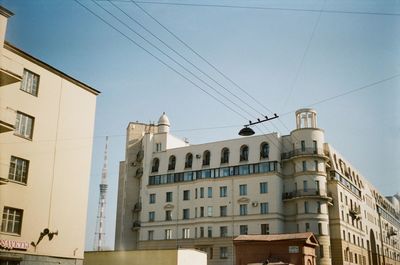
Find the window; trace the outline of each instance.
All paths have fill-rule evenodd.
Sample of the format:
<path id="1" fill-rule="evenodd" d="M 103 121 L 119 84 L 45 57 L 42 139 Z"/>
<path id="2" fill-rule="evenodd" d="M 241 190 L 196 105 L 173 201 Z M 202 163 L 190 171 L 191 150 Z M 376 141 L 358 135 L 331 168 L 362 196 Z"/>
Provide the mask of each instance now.
<path id="1" fill-rule="evenodd" d="M 165 238 L 166 240 L 171 239 L 172 239 L 172 229 L 165 229 Z"/>
<path id="2" fill-rule="evenodd" d="M 190 200 L 190 190 L 184 190 L 183 193 L 183 200 Z"/>
<path id="3" fill-rule="evenodd" d="M 307 171 L 307 165 L 306 161 L 302 161 L 302 171 Z"/>
<path id="4" fill-rule="evenodd" d="M 321 202 L 319 201 L 317 201 L 317 213 L 321 213 Z M 342 212 L 342 219 L 343 217 L 343 210 Z"/>
<path id="5" fill-rule="evenodd" d="M 165 220 L 167 221 L 171 221 L 172 219 L 172 211 L 170 210 L 166 210 L 165 213 Z"/>
<path id="6" fill-rule="evenodd" d="M 244 196 L 247 195 L 247 184 L 241 184 L 243 185 L 239 185 L 239 194 L 240 196 Z"/>
<path id="7" fill-rule="evenodd" d="M 210 225 L 207 230 L 207 236 L 210 238 L 212 238 L 212 231 L 213 233 L 212 228 Z"/>
<path id="8" fill-rule="evenodd" d="M 24 159 L 12 156 L 11 157 L 10 166 L 9 170 L 9 174 L 8 178 L 11 180 L 27 184 L 27 179 L 29 167 L 29 161 Z"/>
<path id="9" fill-rule="evenodd" d="M 229 163 L 229 149 L 227 148 L 223 148 L 221 152 L 221 164 L 224 163 Z"/>
<path id="10" fill-rule="evenodd" d="M 152 211 L 150 212 L 149 213 L 149 222 L 153 222 L 155 219 L 155 213 L 156 212 Z"/>
<path id="11" fill-rule="evenodd" d="M 28 70 L 24 69 L 23 76 L 20 89 L 34 96 L 37 96 L 38 94 L 39 79 L 39 75 L 36 74 Z"/>
<path id="12" fill-rule="evenodd" d="M 212 217 L 213 211 L 213 207 L 212 206 L 208 206 L 207 209 L 207 215 L 208 217 Z"/>
<path id="13" fill-rule="evenodd" d="M 262 202 L 264 203 L 260 203 L 260 214 L 268 214 L 269 210 L 269 204 L 266 202 Z"/>
<path id="14" fill-rule="evenodd" d="M 305 223 L 305 228 L 306 232 L 309 232 L 310 230 L 310 224 L 309 223 Z"/>
<path id="15" fill-rule="evenodd" d="M 262 235 L 266 235 L 270 234 L 269 225 L 270 224 L 261 224 L 261 233 Z"/>
<path id="16" fill-rule="evenodd" d="M 20 265 L 20 261 L 18 260 L 0 260 L 0 265 Z"/>
<path id="17" fill-rule="evenodd" d="M 210 155 L 211 157 L 210 151 L 206 150 L 206 152 L 205 150 L 203 154 L 203 158 L 202 165 L 205 166 L 210 165 Z"/>
<path id="18" fill-rule="evenodd" d="M 321 245 L 319 247 L 319 257 L 322 258 L 324 257 L 324 247 L 325 246 Z"/>
<path id="19" fill-rule="evenodd" d="M 247 235 L 248 233 L 248 226 L 246 225 L 240 225 L 239 229 L 240 227 L 240 235 Z"/>
<path id="20" fill-rule="evenodd" d="M 241 145 L 240 152 L 240 161 L 248 161 L 248 157 L 249 149 L 247 145 L 243 145 L 242 147 Z"/>
<path id="21" fill-rule="evenodd" d="M 156 194 L 150 194 L 149 197 L 149 204 L 155 204 L 156 202 Z"/>
<path id="22" fill-rule="evenodd" d="M 168 170 L 175 170 L 176 161 L 176 157 L 173 155 L 172 154 L 169 158 Z"/>
<path id="23" fill-rule="evenodd" d="M 173 196 L 172 198 L 173 193 L 171 192 L 166 192 L 166 202 L 172 202 L 173 200 Z"/>
<path id="24" fill-rule="evenodd" d="M 159 166 L 159 160 L 158 158 L 154 158 L 153 160 L 152 167 L 152 173 L 154 172 L 158 172 Z"/>
<path id="25" fill-rule="evenodd" d="M 309 213 L 309 205 L 308 201 L 304 201 L 304 211 L 305 213 Z"/>
<path id="26" fill-rule="evenodd" d="M 314 154 L 317 154 L 318 150 L 317 147 L 317 141 L 314 140 L 313 142 Z"/>
<path id="27" fill-rule="evenodd" d="M 22 218 L 23 214 L 23 210 L 8 207 L 4 207 L 2 220 L 1 231 L 4 232 L 17 234 L 21 234 Z"/>
<path id="28" fill-rule="evenodd" d="M 183 239 L 187 239 L 190 238 L 190 229 L 188 228 L 183 228 L 182 231 Z"/>
<path id="29" fill-rule="evenodd" d="M 305 142 L 303 139 L 301 142 L 301 151 L 304 152 L 305 152 Z"/>
<path id="30" fill-rule="evenodd" d="M 204 208 L 202 205 L 200 208 L 200 217 L 204 217 Z"/>
<path id="31" fill-rule="evenodd" d="M 220 229 L 220 237 L 227 237 L 228 235 L 228 227 L 226 226 L 221 226 Z"/>
<path id="32" fill-rule="evenodd" d="M 192 166 L 193 159 L 193 155 L 190 153 L 189 152 L 186 156 L 185 163 L 185 168 L 191 168 Z"/>
<path id="33" fill-rule="evenodd" d="M 227 206 L 220 206 L 220 216 L 222 217 L 226 217 L 227 215 Z"/>
<path id="34" fill-rule="evenodd" d="M 227 197 L 227 186 L 221 186 L 220 189 L 220 197 Z"/>
<path id="35" fill-rule="evenodd" d="M 316 172 L 320 171 L 319 170 L 318 161 L 316 160 L 314 160 L 314 167 Z"/>
<path id="36" fill-rule="evenodd" d="M 228 257 L 228 248 L 226 247 L 220 247 L 220 259 L 227 259 Z"/>
<path id="37" fill-rule="evenodd" d="M 324 234 L 322 232 L 322 224 L 320 223 L 318 223 L 318 234 L 320 235 Z"/>
<path id="38" fill-rule="evenodd" d="M 264 193 L 268 193 L 268 183 L 266 182 L 261 182 L 260 185 L 260 193 L 262 194 Z"/>
<path id="39" fill-rule="evenodd" d="M 200 190 L 200 198 L 204 198 L 204 187 L 201 187 Z"/>
<path id="40" fill-rule="evenodd" d="M 240 207 L 240 214 L 241 216 L 246 215 L 247 215 L 247 204 L 241 204 Z"/>
<path id="41" fill-rule="evenodd" d="M 190 217 L 190 209 L 183 209 L 183 219 L 189 219 Z"/>
<path id="42" fill-rule="evenodd" d="M 306 192 L 308 191 L 308 183 L 305 179 L 303 182 L 303 191 Z"/>
<path id="43" fill-rule="evenodd" d="M 320 183 L 317 179 L 315 182 L 316 190 L 316 194 L 319 195 L 320 193 Z"/>
<path id="44" fill-rule="evenodd" d="M 208 198 L 212 198 L 212 187 L 208 187 Z"/>
<path id="45" fill-rule="evenodd" d="M 203 238 L 204 236 L 204 227 L 200 227 L 200 237 Z"/>
<path id="46" fill-rule="evenodd" d="M 153 240 L 154 238 L 154 230 L 149 230 L 148 233 L 148 240 Z"/>
<path id="47" fill-rule="evenodd" d="M 269 158 L 269 144 L 265 142 L 263 142 L 260 147 L 260 158 Z"/>
<path id="48" fill-rule="evenodd" d="M 19 112 L 17 112 L 16 119 L 15 130 L 15 134 L 23 137 L 28 139 L 32 139 L 33 133 L 34 122 L 34 118 L 26 114 Z"/>
<path id="49" fill-rule="evenodd" d="M 156 143 L 156 152 L 160 152 L 162 149 L 162 143 Z"/>

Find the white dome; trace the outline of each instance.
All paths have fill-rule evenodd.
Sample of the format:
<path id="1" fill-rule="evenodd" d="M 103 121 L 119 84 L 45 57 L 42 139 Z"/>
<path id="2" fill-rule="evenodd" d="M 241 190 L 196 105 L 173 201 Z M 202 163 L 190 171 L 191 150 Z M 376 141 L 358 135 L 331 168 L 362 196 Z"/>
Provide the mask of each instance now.
<path id="1" fill-rule="evenodd" d="M 164 111 L 161 117 L 160 117 L 158 121 L 158 125 L 165 125 L 170 126 L 170 123 L 168 118 L 166 114 L 165 113 Z"/>

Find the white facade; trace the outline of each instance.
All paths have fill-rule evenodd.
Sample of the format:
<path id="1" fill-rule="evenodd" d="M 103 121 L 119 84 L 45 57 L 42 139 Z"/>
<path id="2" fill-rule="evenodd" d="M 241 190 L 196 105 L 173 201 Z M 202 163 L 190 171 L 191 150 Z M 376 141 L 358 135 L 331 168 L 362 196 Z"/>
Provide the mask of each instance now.
<path id="1" fill-rule="evenodd" d="M 183 141 L 175 141 L 173 146 L 169 143 L 170 135 L 164 124 L 151 124 L 129 123 L 127 130 L 126 158 L 120 165 L 116 236 L 115 245 L 117 250 L 142 249 L 155 249 L 188 247 L 197 248 L 207 252 L 209 264 L 235 264 L 232 239 L 240 234 L 267 234 L 290 233 L 312 231 L 320 242 L 317 264 L 400 264 L 399 230 L 400 226 L 400 217 L 398 197 L 385 198 L 325 141 L 323 130 L 317 127 L 317 113 L 311 109 L 302 109 L 296 112 L 296 128 L 289 135 L 281 136 L 275 133 L 196 145 L 190 145 Z M 224 162 L 224 149 L 229 150 L 229 158 Z M 159 121 L 168 121 L 168 130 L 170 124 L 164 113 Z"/>
<path id="2" fill-rule="evenodd" d="M 81 264 L 83 257 L 92 145 L 96 99 L 98 91 L 72 78 L 4 41 L 7 19 L 12 13 L 0 6 L 1 29 L 0 112 L 0 211 L 3 215 L 0 230 L 0 263 L 11 264 L 42 264 L 55 262 L 59 264 Z"/>

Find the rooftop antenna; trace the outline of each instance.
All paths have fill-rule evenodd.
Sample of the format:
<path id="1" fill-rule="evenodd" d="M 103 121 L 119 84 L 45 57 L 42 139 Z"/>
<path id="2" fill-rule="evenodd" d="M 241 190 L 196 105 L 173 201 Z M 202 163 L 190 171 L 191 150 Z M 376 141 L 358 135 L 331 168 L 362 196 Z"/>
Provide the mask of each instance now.
<path id="1" fill-rule="evenodd" d="M 104 161 L 101 178 L 101 182 L 99 186 L 100 190 L 97 217 L 96 228 L 95 232 L 94 249 L 96 251 L 102 251 L 104 250 L 105 228 L 104 230 L 105 220 L 106 195 L 108 186 L 107 182 L 108 170 L 108 136 L 106 136 L 106 142 L 104 154 Z"/>

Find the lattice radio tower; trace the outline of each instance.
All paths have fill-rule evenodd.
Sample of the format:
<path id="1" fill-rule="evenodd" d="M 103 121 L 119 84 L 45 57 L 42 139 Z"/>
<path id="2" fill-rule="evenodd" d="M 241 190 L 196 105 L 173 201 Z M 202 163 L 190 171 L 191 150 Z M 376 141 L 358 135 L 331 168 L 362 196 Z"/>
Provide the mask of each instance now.
<path id="1" fill-rule="evenodd" d="M 99 186 L 100 190 L 97 217 L 96 228 L 95 232 L 94 249 L 96 251 L 104 251 L 105 228 L 105 217 L 106 199 L 106 195 L 108 186 L 107 182 L 108 170 L 108 136 L 106 136 L 106 142 L 104 154 L 104 162 L 102 171 L 101 182 Z"/>

